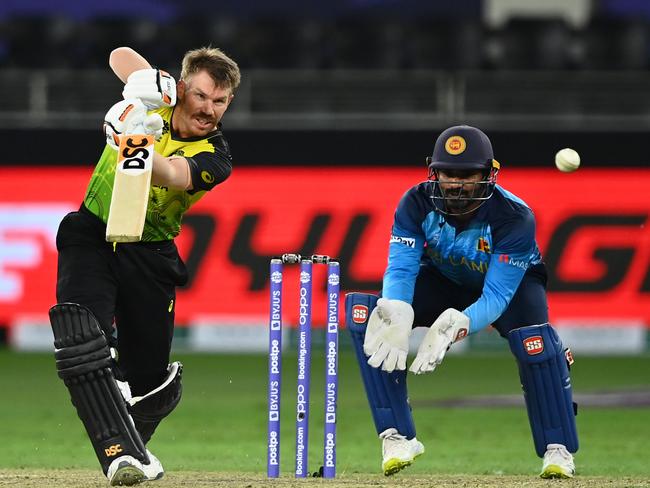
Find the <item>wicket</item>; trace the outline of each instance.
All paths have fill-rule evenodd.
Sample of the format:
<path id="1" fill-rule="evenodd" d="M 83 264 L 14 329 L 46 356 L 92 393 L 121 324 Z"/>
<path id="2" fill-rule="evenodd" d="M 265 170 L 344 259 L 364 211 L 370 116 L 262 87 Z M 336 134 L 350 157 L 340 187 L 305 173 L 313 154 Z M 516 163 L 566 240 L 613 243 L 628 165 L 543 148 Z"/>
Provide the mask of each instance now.
<path id="1" fill-rule="evenodd" d="M 339 263 L 328 256 L 314 255 L 308 258 L 303 258 L 298 254 L 285 254 L 280 258 L 272 258 L 270 264 L 270 283 L 269 356 L 268 411 L 267 474 L 270 478 L 280 477 L 280 421 L 281 387 L 282 323 L 282 300 L 283 264 L 300 264 L 299 316 L 298 335 L 298 370 L 296 412 L 296 441 L 295 478 L 308 477 L 308 444 L 311 370 L 312 282 L 312 264 L 327 264 L 327 323 L 325 347 L 326 353 L 325 402 L 323 478 L 334 478 L 336 473 L 336 426 L 338 379 L 338 333 L 339 321 L 338 312 L 340 289 L 340 270 Z"/>

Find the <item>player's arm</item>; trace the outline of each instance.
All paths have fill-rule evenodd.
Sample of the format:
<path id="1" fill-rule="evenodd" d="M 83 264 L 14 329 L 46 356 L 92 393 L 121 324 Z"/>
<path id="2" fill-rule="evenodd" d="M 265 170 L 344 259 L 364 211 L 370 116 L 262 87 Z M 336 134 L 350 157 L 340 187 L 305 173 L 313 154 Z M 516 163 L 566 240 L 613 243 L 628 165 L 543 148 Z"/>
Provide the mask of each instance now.
<path id="1" fill-rule="evenodd" d="M 530 258 L 535 248 L 535 220 L 532 212 L 527 212 L 519 218 L 506 223 L 498 228 L 493 229 L 494 246 L 483 286 L 481 297 L 463 311 L 470 319 L 470 334 L 482 329 L 499 317 L 507 308 L 522 280 L 530 264 Z"/>
<path id="2" fill-rule="evenodd" d="M 500 317 L 507 308 L 522 280 L 528 265 L 524 255 L 516 256 L 509 254 L 492 254 L 480 298 L 462 312 L 470 319 L 470 328 L 469 333 L 474 333 L 486 327 Z"/>
<path id="3" fill-rule="evenodd" d="M 138 53 L 129 47 L 120 47 L 113 50 L 109 57 L 109 65 L 118 78 L 125 84 L 123 95 L 124 99 L 138 98 L 150 109 L 166 106 L 174 106 L 176 102 L 176 82 L 173 77 L 166 72 L 152 67 L 148 61 Z"/>
<path id="4" fill-rule="evenodd" d="M 369 356 L 368 365 L 388 372 L 405 369 L 410 335 L 415 314 L 411 305 L 414 286 L 424 245 L 424 235 L 421 225 L 423 213 L 415 191 L 411 189 L 402 199 L 395 213 L 389 247 L 389 257 L 383 283 L 383 297 L 379 299 L 369 318 L 363 345 L 364 353 Z"/>
<path id="5" fill-rule="evenodd" d="M 417 355 L 409 369 L 413 373 L 420 374 L 434 371 L 444 358 L 448 349 L 452 344 L 485 327 L 498 318 L 506 308 L 520 283 L 525 271 L 517 266 L 511 266 L 500 260 L 498 256 L 510 256 L 506 254 L 492 255 L 485 280 L 482 294 L 480 298 L 462 312 L 452 308 L 445 310 L 434 322 L 420 344 Z"/>
<path id="6" fill-rule="evenodd" d="M 134 50 L 128 47 L 120 47 L 115 49 L 110 53 L 109 60 L 109 65 L 115 74 L 126 85 L 129 75 L 138 70 L 152 68 L 147 60 Z"/>
<path id="7" fill-rule="evenodd" d="M 395 212 L 390 238 L 388 264 L 384 274 L 382 295 L 384 298 L 401 300 L 410 304 L 412 302 L 416 278 L 419 271 L 420 260 L 424 250 L 425 235 L 422 226 L 426 211 L 422 206 L 420 196 L 416 188 L 411 188 L 402 198 Z"/>
<path id="8" fill-rule="evenodd" d="M 161 186 L 167 186 L 171 188 L 183 190 L 192 190 L 193 188 L 189 164 L 186 158 L 178 156 L 166 157 L 154 152 L 153 160 L 152 179 L 153 184 Z"/>
<path id="9" fill-rule="evenodd" d="M 208 191 L 218 184 L 223 182 L 230 176 L 232 169 L 232 159 L 227 142 L 219 130 L 209 140 L 212 147 L 210 151 L 204 151 L 183 157 L 179 156 L 172 156 L 168 158 L 155 154 L 154 158 L 152 178 L 153 183 L 162 186 L 167 186 L 192 192 L 203 191 Z"/>

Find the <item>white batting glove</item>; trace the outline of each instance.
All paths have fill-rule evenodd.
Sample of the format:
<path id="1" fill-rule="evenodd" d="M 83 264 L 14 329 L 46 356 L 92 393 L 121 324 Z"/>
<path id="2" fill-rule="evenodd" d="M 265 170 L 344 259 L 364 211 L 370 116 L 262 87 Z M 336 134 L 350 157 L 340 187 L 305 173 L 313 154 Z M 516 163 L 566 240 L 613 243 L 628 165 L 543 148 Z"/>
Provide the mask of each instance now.
<path id="1" fill-rule="evenodd" d="M 375 368 L 381 367 L 383 371 L 391 372 L 396 369 L 405 370 L 410 335 L 414 317 L 412 306 L 405 301 L 380 298 L 369 319 L 364 342 L 364 353 L 369 356 L 368 364 Z"/>
<path id="2" fill-rule="evenodd" d="M 460 340 L 468 335 L 470 322 L 469 318 L 461 312 L 453 308 L 449 308 L 442 313 L 434 322 L 420 344 L 417 355 L 409 369 L 412 373 L 419 374 L 434 371 L 437 366 L 442 362 L 447 351 L 452 343 Z"/>
<path id="3" fill-rule="evenodd" d="M 153 135 L 157 139 L 162 136 L 163 122 L 161 117 L 158 113 L 147 114 L 147 109 L 143 102 L 137 99 L 127 99 L 114 104 L 108 111 L 105 116 L 103 128 L 107 143 L 112 147 L 117 150 L 119 146 L 119 136 L 127 134 L 143 134 Z"/>
<path id="4" fill-rule="evenodd" d="M 173 77 L 164 71 L 152 68 L 135 71 L 129 75 L 122 94 L 125 99 L 138 98 L 146 105 L 148 109 L 153 109 L 165 106 L 174 106 L 176 103 L 176 82 Z"/>
<path id="5" fill-rule="evenodd" d="M 138 134 L 145 133 L 143 134 L 153 135 L 156 140 L 160 139 L 162 135 L 164 123 L 162 117 L 157 113 L 152 113 L 147 115 L 146 115 L 142 123 L 141 127 L 135 127 L 131 130 L 131 128 L 127 129 L 127 134 Z M 139 131 L 141 128 L 143 132 Z"/>

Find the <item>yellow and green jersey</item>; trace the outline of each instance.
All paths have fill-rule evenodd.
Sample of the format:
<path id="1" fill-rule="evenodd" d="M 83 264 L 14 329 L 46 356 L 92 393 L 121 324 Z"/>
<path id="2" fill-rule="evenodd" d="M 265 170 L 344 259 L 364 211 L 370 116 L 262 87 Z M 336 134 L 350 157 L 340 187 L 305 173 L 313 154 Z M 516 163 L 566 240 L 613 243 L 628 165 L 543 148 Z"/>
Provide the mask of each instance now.
<path id="1" fill-rule="evenodd" d="M 222 133 L 220 124 L 214 132 L 202 137 L 182 138 L 175 134 L 171 126 L 173 107 L 164 107 L 151 111 L 161 115 L 164 123 L 162 138 L 155 142 L 154 148 L 157 153 L 166 157 L 175 155 L 184 157 L 189 161 L 193 190 L 179 190 L 157 185 L 151 185 L 142 241 L 156 241 L 172 239 L 179 234 L 183 214 L 208 191 L 229 177 L 232 169 L 232 160 L 228 145 Z M 105 223 L 107 222 L 117 161 L 117 150 L 106 144 L 89 182 L 83 204 Z"/>

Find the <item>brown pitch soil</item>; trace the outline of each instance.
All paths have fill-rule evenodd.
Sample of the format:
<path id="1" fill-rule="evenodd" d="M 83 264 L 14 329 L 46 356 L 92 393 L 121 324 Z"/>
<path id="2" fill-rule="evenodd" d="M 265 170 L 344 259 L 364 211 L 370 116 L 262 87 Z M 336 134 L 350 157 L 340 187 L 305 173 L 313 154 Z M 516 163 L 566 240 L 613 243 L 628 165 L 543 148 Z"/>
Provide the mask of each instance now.
<path id="1" fill-rule="evenodd" d="M 297 480 L 288 476 L 270 480 L 263 476 L 245 473 L 193 472 L 168 472 L 163 479 L 145 483 L 143 487 L 156 488 L 189 487 L 198 488 L 212 488 L 223 487 L 236 488 L 325 486 L 329 488 L 350 488 L 405 487 L 468 488 L 480 487 L 491 488 L 613 488 L 650 487 L 650 479 L 640 478 L 576 477 L 570 480 L 543 480 L 538 478 L 522 476 L 469 475 L 449 476 L 411 476 L 402 474 L 388 478 L 376 475 L 342 474 L 337 478 L 332 480 L 312 478 Z M 80 470 L 34 470 L 0 469 L 0 487 L 8 486 L 29 488 L 36 487 L 59 488 L 107 488 L 108 481 L 96 471 Z"/>

